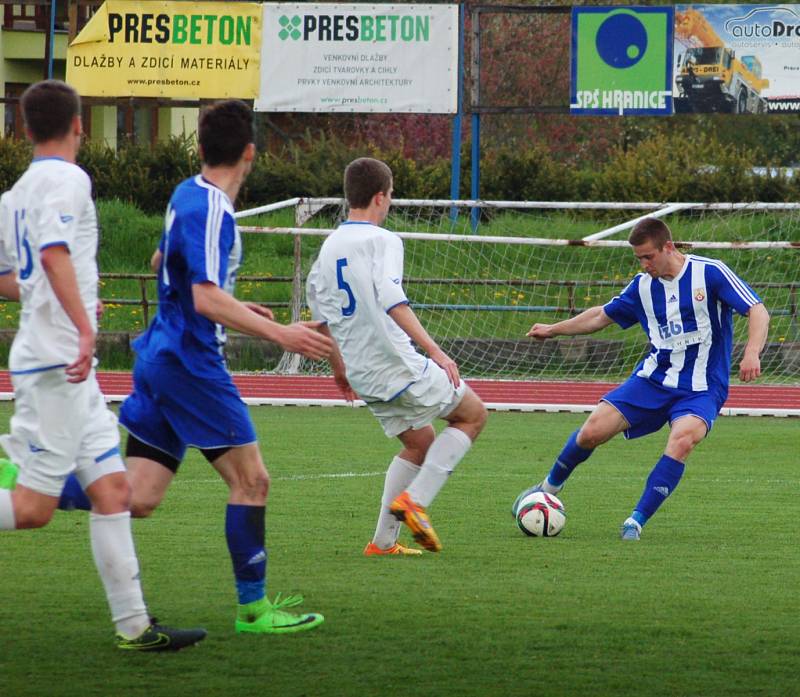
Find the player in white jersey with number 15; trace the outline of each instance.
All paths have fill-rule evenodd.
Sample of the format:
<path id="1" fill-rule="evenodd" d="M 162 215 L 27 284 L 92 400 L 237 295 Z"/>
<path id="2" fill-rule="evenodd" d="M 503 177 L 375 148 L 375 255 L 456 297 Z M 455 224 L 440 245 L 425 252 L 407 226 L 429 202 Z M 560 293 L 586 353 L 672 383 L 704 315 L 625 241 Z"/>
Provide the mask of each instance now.
<path id="1" fill-rule="evenodd" d="M 179 649 L 204 639 L 205 630 L 177 630 L 155 624 L 148 615 L 142 595 L 138 563 L 131 534 L 129 505 L 130 491 L 120 454 L 117 419 L 105 404 L 94 373 L 98 273 L 96 261 L 98 229 L 89 176 L 75 164 L 82 133 L 79 96 L 70 86 L 52 79 L 28 87 L 21 100 L 27 134 L 33 143 L 33 162 L 0 203 L 0 294 L 21 301 L 20 327 L 10 351 L 9 365 L 15 392 L 15 407 L 8 434 L 0 438 L 3 447 L 14 462 L 2 461 L 1 470 L 19 470 L 15 489 L 7 476 L 0 492 L 0 531 L 41 527 L 50 522 L 67 476 L 73 471 L 91 500 L 89 528 L 92 550 L 117 630 L 117 644 L 120 649 L 145 651 Z"/>
<path id="2" fill-rule="evenodd" d="M 733 338 L 732 311 L 748 316 L 748 339 L 738 375 L 745 383 L 760 376 L 760 353 L 766 342 L 769 320 L 768 312 L 755 292 L 721 261 L 677 251 L 666 223 L 651 217 L 637 222 L 628 239 L 643 269 L 620 294 L 603 306 L 594 307 L 558 324 L 534 324 L 528 335 L 541 341 L 556 336 L 590 334 L 614 323 L 626 329 L 638 322 L 647 335 L 652 348 L 625 383 L 605 395 L 580 430 L 571 435 L 547 477 L 541 483 L 523 492 L 513 505 L 514 514 L 521 498 L 535 490 L 558 493 L 573 470 L 590 456 L 594 449 L 622 431 L 628 439 L 653 433 L 669 422 L 670 433 L 665 450 L 649 476 L 643 493 L 631 515 L 622 525 L 622 540 L 639 540 L 642 527 L 680 482 L 688 455 L 709 431 L 727 397 Z"/>
<path id="3" fill-rule="evenodd" d="M 334 338 L 338 347 L 330 358 L 335 380 L 349 400 L 359 395 L 378 419 L 388 437 L 398 437 L 404 448 L 390 463 L 385 480 L 381 507 L 374 537 L 363 552 L 368 556 L 420 553 L 397 543 L 400 523 L 406 523 L 418 544 L 435 553 L 442 547 L 425 511 L 483 428 L 487 410 L 473 391 L 461 380 L 456 363 L 444 353 L 424 329 L 410 307 L 403 289 L 403 243 L 397 235 L 381 227 L 388 214 L 393 186 L 392 172 L 384 162 L 364 157 L 349 164 L 344 173 L 344 192 L 350 208 L 348 219 L 326 239 L 307 279 L 307 298 L 314 319 L 325 322 L 324 331 Z M 437 437 L 431 424 L 437 418 L 444 418 L 449 424 Z M 410 340 L 427 353 L 428 359 L 416 351 Z"/>

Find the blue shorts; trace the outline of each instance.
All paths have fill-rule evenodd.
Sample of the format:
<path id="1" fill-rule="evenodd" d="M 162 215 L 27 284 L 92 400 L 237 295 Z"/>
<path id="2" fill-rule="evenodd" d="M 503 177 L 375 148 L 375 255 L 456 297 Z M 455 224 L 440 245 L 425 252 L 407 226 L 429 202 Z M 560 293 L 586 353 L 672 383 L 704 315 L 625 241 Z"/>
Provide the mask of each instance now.
<path id="1" fill-rule="evenodd" d="M 187 447 L 210 449 L 241 446 L 256 442 L 257 438 L 248 410 L 228 373 L 221 369 L 217 378 L 199 377 L 189 372 L 180 363 L 150 363 L 137 358 L 133 373 L 134 391 L 124 402 L 120 411 L 120 423 L 136 438 L 170 455 L 179 461 L 183 459 Z"/>
<path id="2" fill-rule="evenodd" d="M 695 392 L 665 388 L 646 379 L 634 375 L 617 388 L 604 395 L 601 399 L 616 408 L 628 422 L 629 427 L 624 433 L 625 438 L 637 438 L 657 431 L 666 423 L 672 423 L 680 417 L 690 415 L 698 417 L 704 421 L 709 432 L 724 402 L 708 391 Z"/>

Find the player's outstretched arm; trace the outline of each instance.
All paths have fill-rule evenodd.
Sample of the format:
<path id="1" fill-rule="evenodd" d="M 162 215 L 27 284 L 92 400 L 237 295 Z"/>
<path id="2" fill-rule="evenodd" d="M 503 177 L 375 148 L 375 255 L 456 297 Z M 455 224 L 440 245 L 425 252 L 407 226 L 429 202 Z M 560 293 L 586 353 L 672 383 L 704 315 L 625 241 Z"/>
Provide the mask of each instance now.
<path id="1" fill-rule="evenodd" d="M 309 358 L 316 360 L 327 357 L 333 348 L 331 340 L 316 331 L 320 323 L 316 322 L 300 322 L 288 325 L 279 324 L 256 312 L 214 284 L 209 282 L 192 285 L 194 307 L 197 312 L 212 321 L 234 330 L 271 341 L 278 344 L 288 351 L 302 354 Z"/>
<path id="2" fill-rule="evenodd" d="M 569 319 L 553 324 L 538 323 L 533 325 L 526 335 L 539 340 L 543 340 L 563 335 L 568 336 L 588 334 L 596 332 L 610 325 L 614 322 L 605 312 L 602 306 L 595 306 Z"/>
<path id="3" fill-rule="evenodd" d="M 61 245 L 49 246 L 41 252 L 41 263 L 56 297 L 66 313 L 78 331 L 79 343 L 77 359 L 67 367 L 65 371 L 69 382 L 80 382 L 85 381 L 91 370 L 95 347 L 95 334 L 81 298 L 76 276 L 68 248 Z"/>
<path id="4" fill-rule="evenodd" d="M 418 346 L 427 353 L 430 358 L 446 372 L 451 383 L 457 388 L 460 383 L 460 375 L 456 362 L 444 353 L 423 327 L 410 306 L 406 304 L 400 304 L 390 309 L 388 314 L 395 322 L 414 342 Z"/>
<path id="5" fill-rule="evenodd" d="M 762 302 L 751 307 L 748 313 L 748 340 L 745 346 L 743 358 L 740 364 L 740 371 L 739 376 L 742 381 L 747 382 L 754 380 L 761 375 L 760 355 L 766 343 L 769 325 L 769 314 Z"/>
<path id="6" fill-rule="evenodd" d="M 258 303 L 252 302 L 242 302 L 246 307 L 257 314 L 270 320 L 274 320 L 274 314 L 271 309 Z"/>

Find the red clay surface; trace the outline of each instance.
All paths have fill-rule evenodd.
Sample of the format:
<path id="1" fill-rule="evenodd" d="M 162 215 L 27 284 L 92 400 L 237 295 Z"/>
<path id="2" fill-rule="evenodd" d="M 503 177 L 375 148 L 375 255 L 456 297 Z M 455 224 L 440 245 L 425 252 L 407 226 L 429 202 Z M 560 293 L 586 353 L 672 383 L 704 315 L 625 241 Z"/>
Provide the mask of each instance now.
<path id="1" fill-rule="evenodd" d="M 469 380 L 469 384 L 485 402 L 501 404 L 546 404 L 593 405 L 606 392 L 618 383 L 535 381 Z M 342 398 L 331 377 L 317 376 L 235 375 L 234 380 L 244 398 L 308 400 L 338 400 Z M 777 409 L 800 410 L 800 386 L 746 385 L 735 385 L 730 388 L 730 394 L 725 408 Z M 103 392 L 107 395 L 126 395 L 130 392 L 132 383 L 131 374 L 126 372 L 100 372 L 98 378 Z M 8 371 L 0 371 L 0 393 L 13 393 Z"/>

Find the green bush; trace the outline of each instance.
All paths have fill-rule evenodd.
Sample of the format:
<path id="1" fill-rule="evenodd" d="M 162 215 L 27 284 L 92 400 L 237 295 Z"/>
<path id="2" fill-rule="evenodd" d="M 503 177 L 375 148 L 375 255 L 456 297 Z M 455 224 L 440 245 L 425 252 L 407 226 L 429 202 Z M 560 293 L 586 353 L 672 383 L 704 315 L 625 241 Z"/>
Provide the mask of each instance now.
<path id="1" fill-rule="evenodd" d="M 758 177 L 752 174 L 752 165 L 758 160 L 755 153 L 746 149 L 723 146 L 712 138 L 702 135 L 690 140 L 683 135 L 659 133 L 627 150 L 618 149 L 610 158 L 606 166 L 599 171 L 592 188 L 592 197 L 598 200 L 643 201 L 754 201 L 759 188 Z"/>
<path id="2" fill-rule="evenodd" d="M 571 201 L 579 197 L 578 182 L 574 169 L 556 161 L 548 151 L 540 146 L 533 146 L 525 150 L 502 149 L 485 154 L 481 164 L 481 198 L 489 200 Z"/>
<path id="3" fill-rule="evenodd" d="M 599 167 L 581 159 L 570 164 L 554 157 L 548 148 L 534 143 L 526 148 L 499 147 L 482 153 L 480 197 L 489 200 L 724 201 L 795 201 L 800 193 L 800 177 L 790 178 L 779 170 L 767 175 L 752 174 L 754 164 L 770 165 L 756 146 L 723 144 L 716 136 L 693 129 L 680 133 L 655 128 L 647 138 L 637 131 Z M 400 149 L 382 151 L 370 146 L 352 146 L 332 136 L 314 137 L 308 135 L 300 142 L 286 146 L 281 152 L 260 152 L 236 203 L 240 209 L 300 196 L 342 196 L 342 172 L 347 163 L 358 156 L 375 156 L 387 161 L 395 175 L 395 196 L 399 198 L 450 198 L 450 159 L 419 161 L 405 156 Z M 173 138 L 150 148 L 125 142 L 117 151 L 104 144 L 89 141 L 81 150 L 78 161 L 92 176 L 97 199 L 130 202 L 146 213 L 162 214 L 176 184 L 200 170 L 200 164 L 195 144 L 188 138 Z M 31 151 L 25 142 L 0 138 L 0 185 L 7 190 L 28 165 Z M 470 195 L 470 156 L 468 144 L 463 148 L 461 170 L 461 199 Z"/>
<path id="4" fill-rule="evenodd" d="M 146 212 L 163 212 L 176 185 L 184 179 L 199 171 L 200 164 L 196 149 L 191 139 L 174 137 L 151 148 L 126 142 L 116 152 L 105 143 L 89 142 L 79 152 L 78 163 L 85 168 L 92 178 L 96 196 L 100 199 L 115 199 L 132 203 Z"/>
<path id="5" fill-rule="evenodd" d="M 24 172 L 28 165 L 32 157 L 31 148 L 27 141 L 17 140 L 9 138 L 0 138 L 0 192 L 7 191 Z"/>

